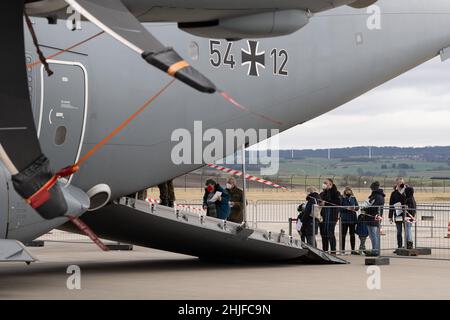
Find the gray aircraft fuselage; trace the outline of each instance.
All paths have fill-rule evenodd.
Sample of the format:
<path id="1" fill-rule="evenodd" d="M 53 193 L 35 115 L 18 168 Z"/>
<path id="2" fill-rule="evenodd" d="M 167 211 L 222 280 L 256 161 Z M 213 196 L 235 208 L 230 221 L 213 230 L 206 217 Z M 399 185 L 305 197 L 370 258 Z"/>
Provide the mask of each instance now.
<path id="1" fill-rule="evenodd" d="M 450 2 L 443 0 L 381 0 L 376 3 L 380 7 L 379 27 L 370 28 L 372 14 L 365 9 L 342 7 L 314 15 L 306 26 L 291 35 L 273 38 L 250 39 L 257 42 L 257 49 L 253 52 L 247 39 L 230 42 L 226 40 L 200 38 L 181 31 L 172 23 L 152 23 L 146 25 L 156 37 L 171 45 L 195 67 L 210 78 L 216 85 L 252 111 L 280 121 L 280 125 L 236 108 L 217 94 L 211 95 L 199 93 L 177 81 L 130 125 L 87 161 L 70 182 L 86 191 L 101 182 L 110 186 L 113 198 L 132 193 L 189 172 L 202 165 L 175 165 L 171 160 L 171 151 L 176 142 L 171 141 L 172 132 L 181 127 L 193 132 L 194 121 L 202 121 L 203 129 L 216 128 L 222 131 L 235 128 L 278 129 L 282 131 L 317 117 L 353 99 L 438 55 L 443 48 L 450 46 Z M 29 70 L 30 92 L 41 144 L 55 169 L 70 165 L 115 128 L 171 79 L 148 65 L 133 52 L 106 34 L 102 35 L 49 61 L 55 74 L 49 79 L 40 65 Z M 45 55 L 50 55 L 96 34 L 100 30 L 91 24 L 83 21 L 81 30 L 69 31 L 64 20 L 50 26 L 45 19 L 33 18 L 36 32 Z M 45 222 L 39 230 L 29 231 L 41 218 L 17 213 L 9 205 L 9 237 L 28 240 L 57 226 L 62 220 L 53 223 Z M 37 60 L 35 50 L 27 33 L 27 55 L 30 61 Z M 243 65 L 244 56 L 251 61 Z"/>

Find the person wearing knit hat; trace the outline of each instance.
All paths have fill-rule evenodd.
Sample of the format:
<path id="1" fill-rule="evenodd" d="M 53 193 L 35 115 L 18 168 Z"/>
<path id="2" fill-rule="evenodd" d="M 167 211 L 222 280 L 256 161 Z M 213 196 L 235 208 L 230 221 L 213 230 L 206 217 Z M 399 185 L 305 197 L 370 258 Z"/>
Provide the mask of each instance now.
<path id="1" fill-rule="evenodd" d="M 370 186 L 370 189 L 373 191 L 381 189 L 380 188 L 380 183 L 377 181 L 373 182 Z"/>

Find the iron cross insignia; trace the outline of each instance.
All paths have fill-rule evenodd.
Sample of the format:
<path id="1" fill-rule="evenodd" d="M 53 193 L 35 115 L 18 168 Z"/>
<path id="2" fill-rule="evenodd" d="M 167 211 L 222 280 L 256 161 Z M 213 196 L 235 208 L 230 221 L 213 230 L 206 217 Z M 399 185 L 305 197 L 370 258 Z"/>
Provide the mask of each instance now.
<path id="1" fill-rule="evenodd" d="M 265 68 L 265 51 L 261 52 L 258 52 L 259 42 L 255 41 L 247 40 L 248 44 L 249 52 L 241 48 L 242 58 L 242 65 L 249 65 L 248 74 L 250 76 L 259 76 L 259 71 L 258 66 Z"/>

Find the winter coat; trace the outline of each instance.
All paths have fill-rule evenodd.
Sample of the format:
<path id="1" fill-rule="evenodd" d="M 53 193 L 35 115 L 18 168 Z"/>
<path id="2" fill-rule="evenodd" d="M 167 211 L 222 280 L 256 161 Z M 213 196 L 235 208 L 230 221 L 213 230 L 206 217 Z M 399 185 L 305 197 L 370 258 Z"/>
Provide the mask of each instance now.
<path id="1" fill-rule="evenodd" d="M 360 214 L 357 219 L 357 223 L 356 227 L 355 232 L 360 238 L 368 237 L 369 233 L 368 232 L 367 223 L 365 219 L 363 214 Z"/>
<path id="2" fill-rule="evenodd" d="M 320 197 L 318 193 L 315 192 L 308 195 L 306 200 L 307 200 L 303 210 L 299 216 L 300 221 L 302 222 L 302 226 L 301 231 L 302 235 L 309 236 L 314 235 L 318 233 L 319 222 L 316 218 L 315 222 L 312 216 L 314 204 L 315 205 L 319 204 Z"/>
<path id="3" fill-rule="evenodd" d="M 341 195 L 337 189 L 337 188 L 334 184 L 332 188 L 324 191 L 320 194 L 320 198 L 325 202 L 324 206 L 328 208 L 322 208 L 321 213 L 323 220 L 324 224 L 336 223 L 339 217 L 339 213 L 340 209 L 339 207 L 334 208 L 333 206 L 341 206 Z"/>
<path id="4" fill-rule="evenodd" d="M 234 207 L 231 207 L 231 212 L 228 220 L 236 223 L 242 223 L 244 218 L 243 215 L 243 205 L 244 207 L 243 198 L 243 191 L 237 187 L 236 186 L 231 189 L 227 189 L 228 192 L 230 196 L 230 200 L 229 201 L 234 203 Z"/>
<path id="5" fill-rule="evenodd" d="M 227 191 L 218 184 L 217 183 L 214 187 L 214 191 L 211 193 L 215 194 L 217 192 L 221 192 L 221 199 L 216 201 L 215 204 L 216 204 L 216 208 L 217 218 L 225 220 L 227 220 L 230 214 L 230 209 L 229 202 L 230 197 L 228 191 Z M 203 204 L 204 206 L 208 206 L 208 198 L 209 192 L 208 192 L 205 187 L 205 193 L 203 197 Z"/>
<path id="6" fill-rule="evenodd" d="M 393 219 L 395 215 L 396 211 L 395 207 L 394 206 L 395 204 L 400 203 L 402 206 L 406 204 L 406 198 L 405 194 L 400 193 L 396 188 L 391 194 L 389 204 L 390 207 L 389 212 L 389 219 Z"/>
<path id="7" fill-rule="evenodd" d="M 379 222 L 380 221 L 376 220 L 376 216 L 383 216 L 383 208 L 382 208 L 385 204 L 385 199 L 386 195 L 384 194 L 383 189 L 380 189 L 372 191 L 372 193 L 369 197 L 369 201 L 372 205 L 370 207 L 365 209 L 363 213 L 364 220 L 367 224 L 369 226 L 379 226 Z"/>
<path id="8" fill-rule="evenodd" d="M 342 206 L 345 207 L 355 207 L 355 210 L 350 210 L 342 208 L 341 211 L 341 222 L 345 224 L 355 224 L 357 221 L 357 212 L 359 204 L 358 203 L 357 199 L 353 196 L 344 196 L 342 200 Z"/>

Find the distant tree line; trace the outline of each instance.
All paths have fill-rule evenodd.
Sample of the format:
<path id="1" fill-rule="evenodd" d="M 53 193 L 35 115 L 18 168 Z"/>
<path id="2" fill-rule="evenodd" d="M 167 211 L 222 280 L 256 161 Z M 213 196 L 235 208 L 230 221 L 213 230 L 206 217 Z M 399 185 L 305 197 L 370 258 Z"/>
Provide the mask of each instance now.
<path id="1" fill-rule="evenodd" d="M 450 162 L 450 146 L 445 147 L 422 147 L 418 148 L 408 147 L 372 147 L 371 150 L 372 157 L 419 157 L 426 160 L 438 160 L 448 162 Z M 328 149 L 307 149 L 303 150 L 280 150 L 279 153 L 280 158 L 287 159 L 293 159 L 300 160 L 306 158 L 328 158 Z M 356 161 L 361 161 L 361 158 L 369 159 L 369 147 L 352 147 L 350 148 L 342 148 L 330 149 L 331 158 L 360 158 Z"/>

